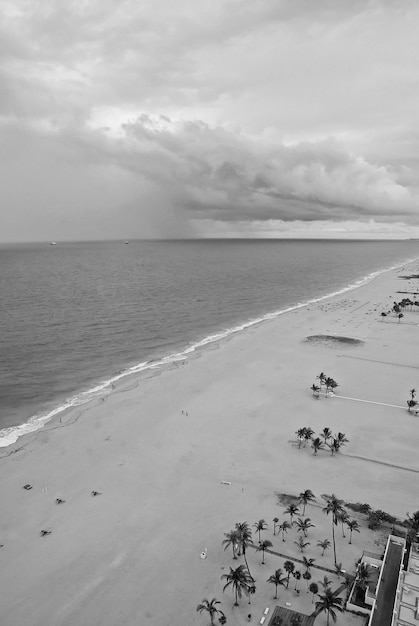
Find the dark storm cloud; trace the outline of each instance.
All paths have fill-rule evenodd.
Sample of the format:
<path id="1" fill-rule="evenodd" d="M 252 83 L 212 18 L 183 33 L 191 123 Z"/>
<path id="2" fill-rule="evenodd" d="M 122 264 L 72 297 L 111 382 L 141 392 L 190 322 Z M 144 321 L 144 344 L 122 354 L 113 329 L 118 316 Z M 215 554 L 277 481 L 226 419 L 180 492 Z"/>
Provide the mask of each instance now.
<path id="1" fill-rule="evenodd" d="M 132 0 L 69 0 L 65 3 L 25 0 L 3 0 L 0 21 L 0 141 L 4 163 L 0 199 L 12 230 L 4 236 L 26 238 L 34 230 L 25 228 L 35 209 L 38 236 L 52 227 L 76 237 L 96 229 L 95 221 L 102 212 L 108 235 L 138 226 L 138 232 L 167 235 L 210 227 L 211 220 L 231 224 L 279 221 L 338 222 L 350 221 L 418 224 L 419 84 L 416 64 L 418 4 L 410 0 L 391 1 L 273 0 L 192 0 L 140 2 Z M 9 182 L 25 180 L 26 192 Z"/>

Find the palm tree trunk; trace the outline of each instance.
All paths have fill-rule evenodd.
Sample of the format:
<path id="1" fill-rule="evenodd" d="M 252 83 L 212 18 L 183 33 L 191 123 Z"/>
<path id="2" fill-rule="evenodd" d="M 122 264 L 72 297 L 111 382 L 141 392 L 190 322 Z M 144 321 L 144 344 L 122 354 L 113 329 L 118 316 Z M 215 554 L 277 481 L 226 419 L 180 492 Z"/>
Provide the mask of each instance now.
<path id="1" fill-rule="evenodd" d="M 246 551 L 244 547 L 243 549 L 243 554 L 247 569 L 250 575 L 251 575 L 251 574 L 248 564 L 246 556 Z"/>
<path id="2" fill-rule="evenodd" d="M 334 527 L 334 519 L 332 516 L 332 536 L 333 542 L 334 556 L 334 560 L 335 566 L 337 562 L 336 553 L 335 538 Z"/>

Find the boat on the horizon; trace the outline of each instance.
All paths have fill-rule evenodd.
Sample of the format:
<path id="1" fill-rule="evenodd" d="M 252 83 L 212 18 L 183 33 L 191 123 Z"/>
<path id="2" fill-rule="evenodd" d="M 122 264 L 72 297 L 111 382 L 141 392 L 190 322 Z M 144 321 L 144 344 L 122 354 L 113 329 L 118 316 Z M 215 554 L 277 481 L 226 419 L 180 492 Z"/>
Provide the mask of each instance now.
<path id="1" fill-rule="evenodd" d="M 50 242 L 50 245 L 54 246 L 57 245 L 55 241 L 51 241 L 53 242 Z"/>
<path id="2" fill-rule="evenodd" d="M 127 239 L 124 243 L 127 245 L 128 243 L 129 245 L 129 241 Z"/>

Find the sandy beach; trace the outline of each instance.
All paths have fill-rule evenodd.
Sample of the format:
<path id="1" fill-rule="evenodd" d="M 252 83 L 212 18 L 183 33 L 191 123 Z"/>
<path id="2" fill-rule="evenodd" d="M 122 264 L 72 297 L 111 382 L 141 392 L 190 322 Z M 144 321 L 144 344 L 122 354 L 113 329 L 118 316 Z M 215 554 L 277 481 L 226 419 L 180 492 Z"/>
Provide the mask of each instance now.
<path id="1" fill-rule="evenodd" d="M 419 311 L 406 311 L 400 323 L 395 315 L 380 316 L 405 294 L 419 291 L 419 279 L 402 279 L 398 276 L 418 273 L 419 263 L 386 273 L 361 287 L 283 315 L 202 350 L 183 364 L 128 380 L 104 399 L 72 410 L 43 429 L 0 451 L 0 589 L 1 626 L 133 626 L 206 625 L 209 620 L 195 611 L 202 598 L 218 598 L 231 626 L 247 623 L 249 608 L 246 597 L 233 609 L 234 595 L 222 592 L 221 576 L 237 563 L 220 543 L 236 522 L 264 519 L 271 525 L 267 535 L 277 551 L 298 557 L 294 530 L 284 543 L 272 534 L 272 518 L 286 519 L 276 493 L 295 494 L 310 488 L 317 497 L 317 506 L 308 506 L 306 513 L 316 525 L 306 556 L 328 567 L 334 566 L 330 549 L 322 559 L 316 541 L 330 536 L 330 519 L 322 513 L 320 494 L 334 494 L 348 502 L 364 502 L 401 518 L 419 508 L 419 416 L 406 411 L 410 388 L 419 387 L 417 345 L 419 330 Z M 251 606 L 252 623 L 258 623 L 265 607 L 283 606 L 291 591 L 279 591 L 279 601 L 272 600 L 275 589 L 265 581 L 278 567 L 283 567 L 283 559 L 266 554 L 266 565 L 261 565 L 261 555 L 251 550 L 247 557 L 258 587 Z M 308 425 L 317 433 L 325 427 L 346 433 L 349 443 L 336 456 L 321 450 L 316 457 L 310 448 L 297 449 L 295 430 Z M 384 533 L 371 533 L 363 526 L 349 546 L 347 538 L 339 542 L 339 560 L 349 573 L 364 549 L 381 549 Z M 323 370 L 340 384 L 333 397 L 315 399 L 309 388 Z M 303 587 L 302 597 L 292 602 L 304 612 L 312 610 L 311 597 Z M 338 616 L 338 624 L 356 624 L 356 616 Z M 305 341 L 309 336 L 326 335 L 336 339 Z M 359 345 L 340 341 L 338 337 L 359 339 Z M 313 580 L 324 578 L 321 571 L 313 574 Z M 52 533 L 41 537 L 41 529 Z M 326 623 L 322 615 L 316 623 Z"/>

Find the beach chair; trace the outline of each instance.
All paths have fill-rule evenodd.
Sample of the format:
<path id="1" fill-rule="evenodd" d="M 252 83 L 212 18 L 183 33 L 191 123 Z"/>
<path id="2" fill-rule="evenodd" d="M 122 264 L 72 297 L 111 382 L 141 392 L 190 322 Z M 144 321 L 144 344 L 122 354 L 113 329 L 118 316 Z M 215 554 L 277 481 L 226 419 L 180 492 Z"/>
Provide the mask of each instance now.
<path id="1" fill-rule="evenodd" d="M 266 616 L 262 616 L 259 623 L 262 625 L 263 625 L 266 619 Z"/>

